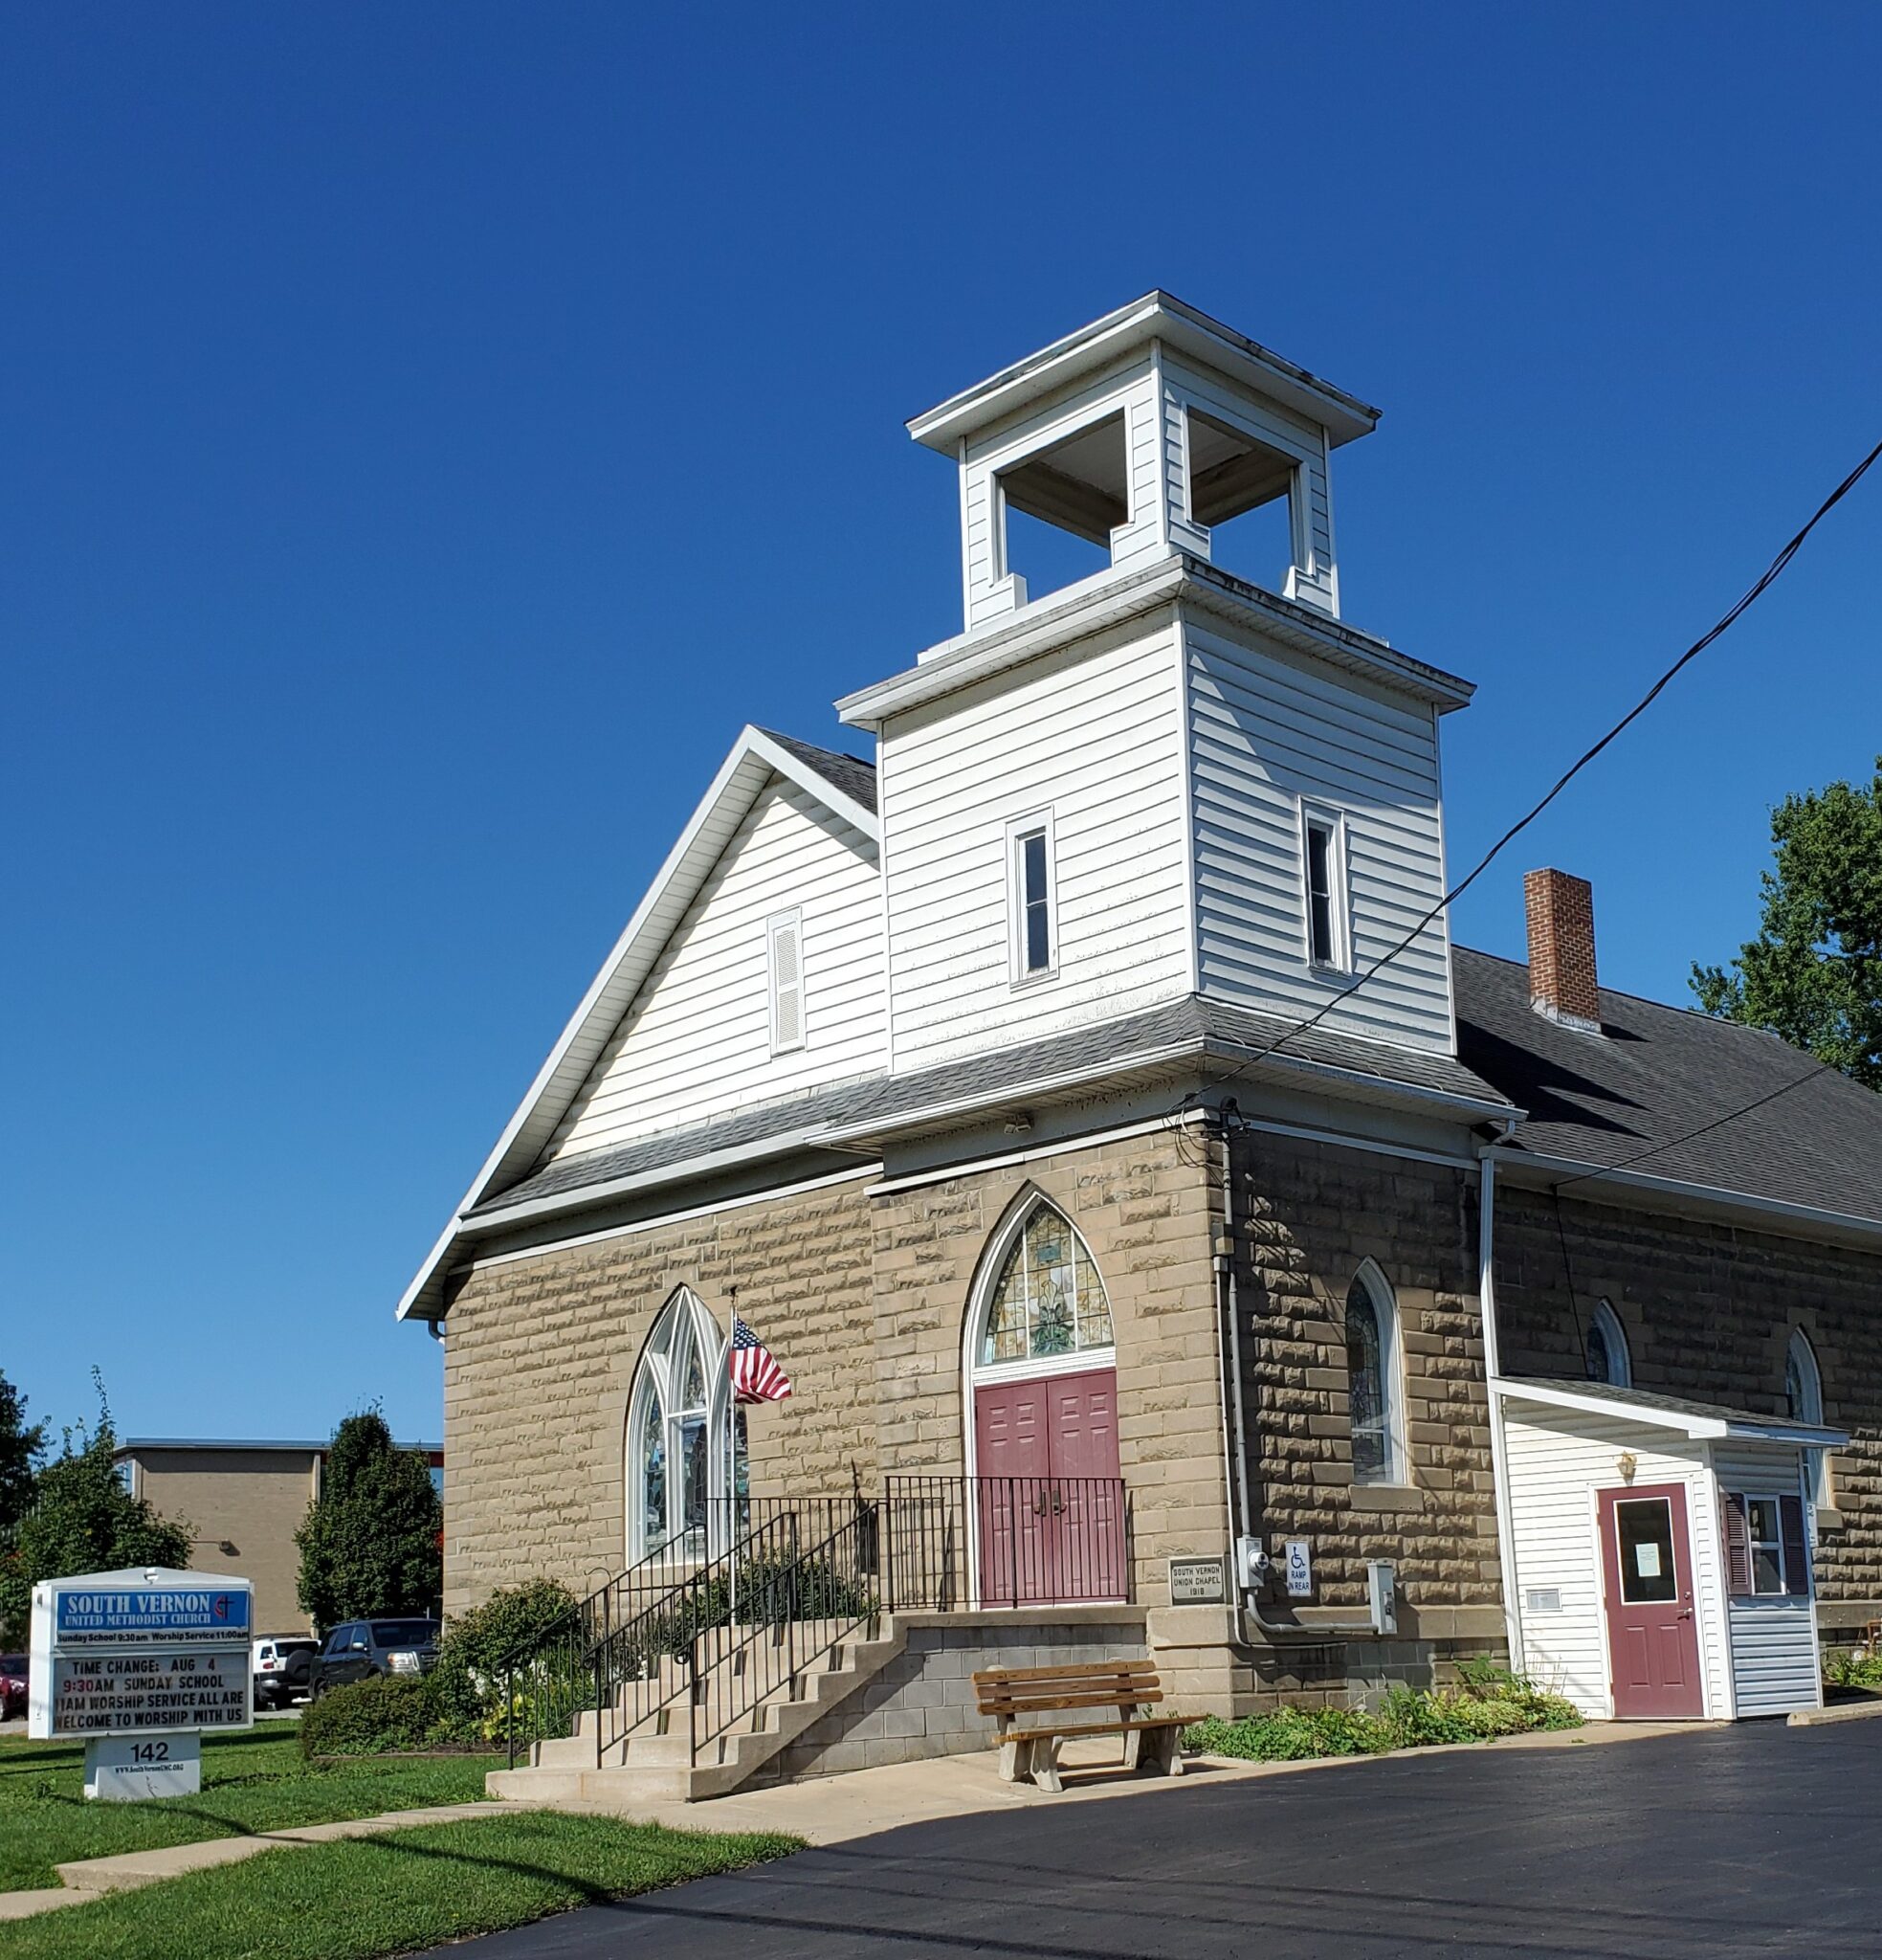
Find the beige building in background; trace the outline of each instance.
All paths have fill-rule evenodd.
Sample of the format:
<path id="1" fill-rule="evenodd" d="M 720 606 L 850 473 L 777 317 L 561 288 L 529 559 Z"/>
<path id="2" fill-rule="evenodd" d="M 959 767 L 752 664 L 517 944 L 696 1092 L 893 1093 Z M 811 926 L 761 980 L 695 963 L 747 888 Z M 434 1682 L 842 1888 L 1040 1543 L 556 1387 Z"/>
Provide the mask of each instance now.
<path id="1" fill-rule="evenodd" d="M 147 1500 L 160 1516 L 188 1524 L 192 1539 L 190 1565 L 250 1579 L 253 1586 L 253 1627 L 256 1636 L 312 1632 L 298 1597 L 299 1551 L 294 1535 L 319 1493 L 329 1440 L 293 1441 L 133 1438 L 121 1445 L 114 1459 L 132 1495 Z M 419 1443 L 432 1463 L 434 1482 L 442 1479 L 443 1452 Z"/>

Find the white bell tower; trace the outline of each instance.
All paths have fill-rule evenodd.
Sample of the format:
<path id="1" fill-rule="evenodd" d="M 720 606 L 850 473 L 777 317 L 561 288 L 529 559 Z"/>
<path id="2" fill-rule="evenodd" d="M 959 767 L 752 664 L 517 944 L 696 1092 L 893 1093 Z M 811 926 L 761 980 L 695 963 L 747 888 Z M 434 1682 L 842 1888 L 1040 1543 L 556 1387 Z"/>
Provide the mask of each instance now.
<path id="1" fill-rule="evenodd" d="M 946 401 L 907 425 L 917 440 L 958 460 L 961 483 L 964 622 L 967 635 L 1005 621 L 1030 602 L 1025 580 L 1007 562 L 1007 513 L 1021 511 L 1109 550 L 1110 568 L 1079 583 L 1080 590 L 1163 557 L 1211 558 L 1211 528 L 1280 498 L 1288 501 L 1289 560 L 1258 583 L 1288 600 L 1337 619 L 1340 608 L 1329 477 L 1331 450 L 1375 428 L 1379 412 L 1165 293 L 1152 292 Z"/>

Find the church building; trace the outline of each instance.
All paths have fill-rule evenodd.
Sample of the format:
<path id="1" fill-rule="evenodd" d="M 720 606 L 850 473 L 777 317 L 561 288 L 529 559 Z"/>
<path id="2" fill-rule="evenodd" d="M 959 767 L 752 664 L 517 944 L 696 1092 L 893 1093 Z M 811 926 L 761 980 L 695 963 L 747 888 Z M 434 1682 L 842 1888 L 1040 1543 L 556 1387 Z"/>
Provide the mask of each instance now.
<path id="1" fill-rule="evenodd" d="M 1817 1653 L 1882 1614 L 1882 1100 L 1766 1035 L 1600 987 L 1590 887 L 1552 868 L 1529 874 L 1526 966 L 1450 942 L 1441 737 L 1472 683 L 1343 617 L 1333 506 L 1337 452 L 1375 430 L 1376 409 L 1161 291 L 1096 321 L 920 414 L 910 434 L 958 471 L 964 629 L 840 702 L 827 746 L 749 726 L 736 743 L 403 1301 L 444 1348 L 448 1612 L 542 1573 L 598 1599 L 632 1573 L 675 1584 L 784 1520 L 834 1545 L 864 1515 L 872 1601 L 894 1626 L 895 1667 L 772 1751 L 769 1773 L 808 1773 L 980 1744 L 917 1683 L 954 1656 L 1149 1655 L 1191 1713 L 1360 1700 L 1482 1656 L 1512 1662 L 1597 1716 L 1727 1718 L 1817 1704 Z M 787 1399 L 740 1401 L 727 1362 L 741 1322 L 790 1378 Z M 1035 596 L 1021 538 L 1085 549 L 1094 569 Z M 1273 555 L 1249 578 L 1223 562 L 1244 536 Z"/>

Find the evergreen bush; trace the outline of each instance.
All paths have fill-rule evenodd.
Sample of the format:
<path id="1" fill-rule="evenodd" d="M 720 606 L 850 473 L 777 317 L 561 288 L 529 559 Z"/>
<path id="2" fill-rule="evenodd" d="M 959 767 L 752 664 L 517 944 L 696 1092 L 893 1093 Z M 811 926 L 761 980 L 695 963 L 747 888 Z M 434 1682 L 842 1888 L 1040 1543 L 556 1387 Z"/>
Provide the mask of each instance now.
<path id="1" fill-rule="evenodd" d="M 427 1743 L 432 1726 L 432 1704 L 427 1677 L 388 1675 L 376 1676 L 329 1689 L 304 1710 L 299 1725 L 299 1744 L 303 1757 L 380 1754 L 394 1750 L 422 1748 Z"/>

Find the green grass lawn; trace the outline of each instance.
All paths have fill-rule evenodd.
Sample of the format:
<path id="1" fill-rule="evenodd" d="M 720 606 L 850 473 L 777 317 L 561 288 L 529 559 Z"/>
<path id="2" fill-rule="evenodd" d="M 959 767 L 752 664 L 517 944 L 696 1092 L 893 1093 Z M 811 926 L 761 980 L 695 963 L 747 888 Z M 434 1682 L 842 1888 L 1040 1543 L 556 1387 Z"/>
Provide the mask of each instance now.
<path id="1" fill-rule="evenodd" d="M 48 1913 L 6 1927 L 6 1960 L 374 1960 L 525 1923 L 551 1913 L 785 1856 L 800 1845 L 785 1837 L 683 1833 L 595 1816 L 529 1811 L 300 1849 L 276 1849 L 237 1863 Z"/>
<path id="2" fill-rule="evenodd" d="M 135 1803 L 88 1802 L 83 1795 L 83 1746 L 0 1738 L 0 1891 L 56 1885 L 55 1863 L 228 1836 L 371 1815 L 388 1811 L 482 1798 L 486 1771 L 503 1765 L 498 1756 L 351 1759 L 329 1766 L 306 1763 L 300 1756 L 295 1724 L 271 1722 L 244 1734 L 204 1740 L 201 1795 Z"/>

